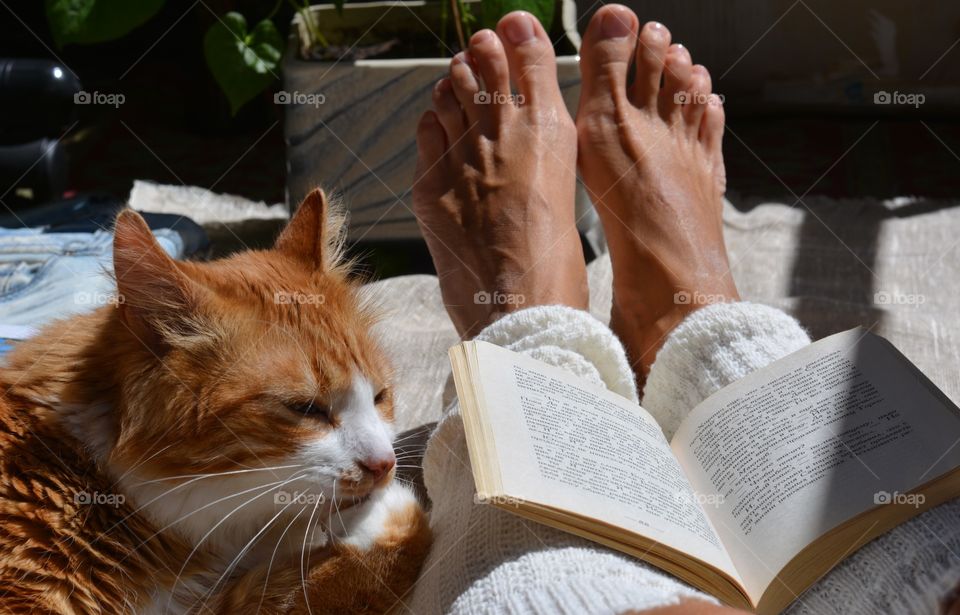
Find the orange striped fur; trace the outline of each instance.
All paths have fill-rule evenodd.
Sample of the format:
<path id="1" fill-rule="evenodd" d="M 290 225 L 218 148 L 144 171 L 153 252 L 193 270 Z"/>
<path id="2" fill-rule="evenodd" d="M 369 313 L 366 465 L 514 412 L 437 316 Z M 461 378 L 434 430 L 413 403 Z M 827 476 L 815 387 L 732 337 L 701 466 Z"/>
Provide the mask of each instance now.
<path id="1" fill-rule="evenodd" d="M 0 613 L 378 613 L 400 604 L 412 585 L 431 542 L 426 519 L 410 490 L 393 480 L 393 407 L 389 367 L 370 333 L 376 320 L 340 261 L 338 223 L 319 189 L 310 194 L 271 250 L 245 252 L 209 263 L 175 262 L 161 250 L 140 216 L 128 210 L 119 214 L 113 247 L 118 304 L 52 324 L 13 350 L 0 374 Z"/>

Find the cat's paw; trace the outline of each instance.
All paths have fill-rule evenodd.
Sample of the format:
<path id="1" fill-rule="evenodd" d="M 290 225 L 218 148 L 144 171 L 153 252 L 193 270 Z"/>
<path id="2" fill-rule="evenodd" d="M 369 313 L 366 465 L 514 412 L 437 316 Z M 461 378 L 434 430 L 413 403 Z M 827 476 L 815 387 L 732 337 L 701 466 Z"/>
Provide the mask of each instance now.
<path id="1" fill-rule="evenodd" d="M 370 499 L 359 506 L 344 512 L 334 535 L 334 543 L 352 546 L 363 551 L 369 550 L 375 546 L 388 546 L 408 540 L 411 536 L 423 533 L 427 525 L 425 513 L 411 488 L 397 482 L 393 482 L 372 495 Z"/>

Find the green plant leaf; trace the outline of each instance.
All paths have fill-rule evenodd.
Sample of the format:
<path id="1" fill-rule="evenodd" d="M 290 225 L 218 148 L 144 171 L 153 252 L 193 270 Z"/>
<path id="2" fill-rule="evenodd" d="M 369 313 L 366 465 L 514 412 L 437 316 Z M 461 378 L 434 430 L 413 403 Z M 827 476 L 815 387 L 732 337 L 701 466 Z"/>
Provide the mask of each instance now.
<path id="1" fill-rule="evenodd" d="M 556 6 L 556 0 L 480 0 L 480 27 L 494 29 L 499 19 L 511 11 L 524 10 L 534 15 L 541 23 L 548 33 L 551 28 Z"/>
<path id="2" fill-rule="evenodd" d="M 246 103 L 266 89 L 277 76 L 284 41 L 271 20 L 262 20 L 254 26 L 253 30 L 248 32 L 246 19 L 240 13 L 230 12 L 210 28 L 204 38 L 204 53 L 206 61 L 216 81 L 228 99 L 233 116 Z"/>
<path id="3" fill-rule="evenodd" d="M 91 44 L 113 40 L 123 36 L 155 15 L 163 5 L 166 0 L 45 0 L 45 11 L 54 42 L 60 47 L 69 43 Z"/>

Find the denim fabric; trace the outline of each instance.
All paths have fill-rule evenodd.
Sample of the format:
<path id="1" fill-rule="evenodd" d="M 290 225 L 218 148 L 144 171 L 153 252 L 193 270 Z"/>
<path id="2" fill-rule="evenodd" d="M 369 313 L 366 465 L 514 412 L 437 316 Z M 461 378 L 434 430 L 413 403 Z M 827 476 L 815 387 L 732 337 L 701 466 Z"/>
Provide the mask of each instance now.
<path id="1" fill-rule="evenodd" d="M 109 195 L 91 194 L 82 194 L 71 198 L 18 211 L 0 209 L 0 227 L 14 229 L 42 227 L 46 233 L 93 233 L 98 230 L 111 228 L 119 212 L 126 207 L 126 202 Z M 166 228 L 175 229 L 184 242 L 184 256 L 190 256 L 209 247 L 209 241 L 203 228 L 190 219 L 181 215 L 145 212 L 140 212 L 151 229 Z"/>
<path id="2" fill-rule="evenodd" d="M 92 310 L 100 306 L 116 302 L 115 284 L 112 278 L 112 232 L 100 230 L 92 233 L 50 233 L 41 228 L 23 228 L 19 229 L 0 229 L 0 326 L 6 325 L 8 330 L 17 331 L 19 327 L 37 328 L 53 320 Z M 170 229 L 154 229 L 154 234 L 165 251 L 175 258 L 182 258 L 185 243 L 179 233 Z M 5 329 L 0 329 L 1 337 Z"/>

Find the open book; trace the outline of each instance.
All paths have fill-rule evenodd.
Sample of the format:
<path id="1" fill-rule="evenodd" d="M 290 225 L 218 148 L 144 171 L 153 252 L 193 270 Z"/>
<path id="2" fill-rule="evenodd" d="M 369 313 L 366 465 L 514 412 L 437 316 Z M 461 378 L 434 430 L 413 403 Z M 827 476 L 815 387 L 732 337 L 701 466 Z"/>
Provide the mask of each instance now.
<path id="1" fill-rule="evenodd" d="M 652 416 L 635 403 L 552 366 L 484 342 L 466 342 L 450 350 L 478 499 L 528 518 L 596 541 L 644 560 L 733 605 L 763 613 L 779 613 L 826 572 L 868 541 L 927 509 L 960 494 L 960 410 L 888 342 L 859 328 L 819 341 L 724 388 L 692 409 L 669 443 Z"/>

